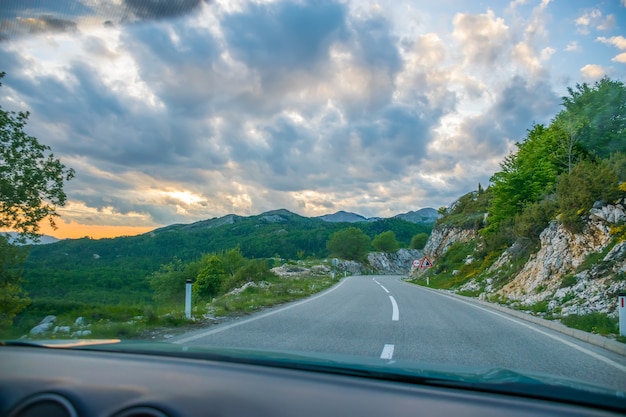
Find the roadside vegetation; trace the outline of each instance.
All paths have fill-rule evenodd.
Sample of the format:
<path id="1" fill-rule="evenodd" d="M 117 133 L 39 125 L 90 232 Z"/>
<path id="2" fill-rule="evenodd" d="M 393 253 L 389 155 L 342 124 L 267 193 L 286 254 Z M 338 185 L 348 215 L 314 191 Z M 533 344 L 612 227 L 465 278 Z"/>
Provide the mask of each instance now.
<path id="1" fill-rule="evenodd" d="M 432 288 L 457 289 L 472 280 L 478 284 L 474 289 L 465 289 L 462 294 L 476 297 L 488 286 L 491 293 L 503 287 L 518 273 L 533 253 L 540 248 L 540 234 L 555 218 L 572 234 L 583 231 L 585 216 L 596 202 L 612 203 L 626 196 L 626 88 L 622 82 L 605 78 L 591 85 L 583 84 L 568 89 L 568 95 L 562 99 L 562 109 L 548 125 L 537 124 L 530 127 L 526 135 L 517 145 L 517 151 L 507 156 L 501 164 L 501 170 L 493 175 L 486 190 L 479 184 L 478 189 L 463 196 L 449 207 L 438 209 L 441 217 L 436 224 L 436 228 L 454 227 L 475 232 L 475 238 L 466 243 L 456 243 L 437 259 L 432 268 L 413 281 L 421 286 L 426 284 L 426 276 Z M 613 319 L 604 314 L 597 313 L 590 316 L 570 316 L 563 318 L 564 324 L 589 331 L 615 333 Z M 618 224 L 611 228 L 612 242 L 600 253 L 590 255 L 578 271 L 589 268 L 602 260 L 608 251 L 626 238 L 626 225 Z M 496 271 L 486 272 L 506 249 L 509 261 Z M 541 302 L 527 308 L 538 315 L 546 312 L 547 302 Z M 563 285 L 576 283 L 573 276 L 565 276 Z M 622 279 L 616 274 L 613 279 Z"/>

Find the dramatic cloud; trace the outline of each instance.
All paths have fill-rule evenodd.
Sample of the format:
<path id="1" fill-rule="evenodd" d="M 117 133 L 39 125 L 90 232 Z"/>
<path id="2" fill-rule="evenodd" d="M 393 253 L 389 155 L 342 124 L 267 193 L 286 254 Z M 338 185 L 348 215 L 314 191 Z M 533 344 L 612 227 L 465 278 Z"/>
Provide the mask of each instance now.
<path id="1" fill-rule="evenodd" d="M 368 216 L 390 216 L 411 210 L 445 205 L 487 181 L 534 123 L 547 123 L 559 111 L 559 98 L 570 84 L 601 78 L 608 69 L 617 73 L 609 57 L 565 53 L 598 50 L 598 42 L 623 50 L 624 39 L 610 27 L 623 25 L 614 9 L 571 10 L 555 1 L 515 0 L 509 4 L 469 5 L 461 11 L 394 1 L 277 1 L 128 0 L 116 3 L 84 0 L 74 9 L 60 6 L 63 2 L 33 1 L 30 9 L 14 6 L 0 8 L 0 70 L 8 72 L 0 92 L 2 108 L 32 111 L 27 130 L 50 146 L 78 175 L 66 186 L 70 204 L 61 211 L 66 223 L 92 226 L 155 226 L 190 222 L 230 213 L 253 214 L 282 207 L 310 216 L 347 209 Z M 580 31 L 606 30 L 605 37 L 582 36 L 571 30 L 574 21 Z M 625 62 L 621 53 L 612 62 Z"/>
<path id="2" fill-rule="evenodd" d="M 510 48 L 508 28 L 503 19 L 495 16 L 493 10 L 488 10 L 487 13 L 478 15 L 464 14 L 457 14 L 454 18 L 453 22 L 454 26 L 453 36 L 457 39 L 465 56 L 466 62 L 470 63 L 481 64 L 487 66 L 496 64 L 498 60 L 506 56 L 507 50 Z"/>

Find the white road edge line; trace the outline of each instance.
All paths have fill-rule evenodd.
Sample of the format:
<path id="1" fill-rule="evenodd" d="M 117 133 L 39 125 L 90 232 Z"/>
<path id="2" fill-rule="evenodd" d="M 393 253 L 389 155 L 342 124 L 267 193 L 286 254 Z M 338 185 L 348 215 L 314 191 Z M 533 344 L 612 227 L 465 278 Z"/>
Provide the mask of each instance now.
<path id="1" fill-rule="evenodd" d="M 173 341 L 171 343 L 183 344 L 214 334 L 248 323 L 273 315 L 290 309 L 320 298 L 334 291 L 345 283 L 345 282 L 351 278 L 349 277 L 337 285 L 329 290 L 317 295 L 299 302 L 269 312 L 230 324 L 203 332 L 195 334 L 185 338 Z"/>
<path id="2" fill-rule="evenodd" d="M 389 296 L 390 300 L 392 304 L 392 321 L 398 321 L 399 319 L 399 311 L 397 303 L 393 296 Z"/>
<path id="3" fill-rule="evenodd" d="M 435 291 L 430 290 L 430 291 L 468 305 L 518 324 L 536 332 L 560 342 L 577 350 L 618 369 L 623 372 L 626 372 L 626 366 L 620 364 L 595 352 L 594 352 L 562 338 L 539 329 L 503 314 L 488 309 L 460 299 Z"/>
<path id="4" fill-rule="evenodd" d="M 393 358 L 394 349 L 394 345 L 392 344 L 385 344 L 383 348 L 382 352 L 380 356 L 380 359 L 389 359 L 389 360 Z"/>

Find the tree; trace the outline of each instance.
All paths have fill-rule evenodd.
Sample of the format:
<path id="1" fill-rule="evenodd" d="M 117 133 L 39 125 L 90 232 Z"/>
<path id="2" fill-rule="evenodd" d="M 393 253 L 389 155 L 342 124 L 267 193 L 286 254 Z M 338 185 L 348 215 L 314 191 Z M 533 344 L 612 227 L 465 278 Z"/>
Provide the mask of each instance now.
<path id="1" fill-rule="evenodd" d="M 0 234 L 0 329 L 6 329 L 11 327 L 14 317 L 24 308 L 30 303 L 29 299 L 22 289 L 21 284 L 21 266 L 24 260 L 26 252 L 24 248 L 10 244 L 7 237 Z"/>
<path id="2" fill-rule="evenodd" d="M 375 236 L 372 242 L 372 246 L 379 251 L 389 253 L 395 252 L 399 248 L 399 244 L 393 231 L 387 231 L 379 234 Z"/>
<path id="3" fill-rule="evenodd" d="M 28 237 L 37 240 L 41 221 L 47 218 L 52 226 L 55 227 L 56 207 L 65 205 L 66 195 L 63 190 L 64 182 L 70 180 L 74 175 L 74 171 L 65 167 L 50 151 L 50 147 L 43 145 L 34 137 L 27 135 L 24 131 L 29 114 L 25 112 L 7 112 L 0 107 L 0 230 L 13 230 L 18 232 L 17 243 L 24 243 Z M 0 237 L 0 323 L 2 327 L 10 325 L 15 315 L 28 305 L 29 300 L 21 288 L 21 272 L 19 267 L 25 258 L 20 249 L 13 247 L 6 236 Z M 0 80 L 6 73 L 0 72 Z"/>
<path id="4" fill-rule="evenodd" d="M 565 109 L 557 116 L 557 122 L 561 119 L 567 119 L 569 124 L 572 128 L 566 138 L 566 143 L 571 142 L 573 132 L 576 143 L 587 152 L 606 159 L 613 152 L 626 152 L 626 87 L 621 81 L 613 81 L 606 77 L 590 86 L 585 83 L 577 84 L 575 88 L 568 88 L 569 96 L 563 97 L 563 105 Z"/>
<path id="5" fill-rule="evenodd" d="M 430 236 L 426 233 L 417 233 L 419 234 L 414 235 L 411 241 L 410 246 L 411 249 L 420 249 L 420 250 L 424 248 Z"/>
<path id="6" fill-rule="evenodd" d="M 527 205 L 537 202 L 544 196 L 552 191 L 557 177 L 564 168 L 560 163 L 562 153 L 560 149 L 558 139 L 562 133 L 558 127 L 553 125 L 546 129 L 543 125 L 535 125 L 529 132 L 523 142 L 517 144 L 518 152 L 507 156 L 501 165 L 502 171 L 495 173 L 490 180 L 493 184 L 490 188 L 493 196 L 489 208 L 487 234 L 496 232 L 501 222 L 507 219 L 511 219 L 522 211 Z"/>
<path id="7" fill-rule="evenodd" d="M 74 177 L 74 169 L 68 169 L 50 152 L 51 148 L 40 143 L 35 137 L 27 135 L 24 131 L 29 114 L 28 112 L 6 112 L 0 106 L 0 229 L 8 229 L 17 231 L 24 242 L 26 237 L 37 238 L 41 221 L 47 218 L 52 226 L 55 227 L 54 218 L 58 216 L 56 207 L 65 205 L 66 195 L 63 189 L 64 182 Z M 5 74 L 0 73 L 0 80 Z"/>
<path id="8" fill-rule="evenodd" d="M 332 255 L 343 259 L 350 260 L 361 261 L 365 259 L 370 243 L 370 238 L 359 229 L 355 227 L 351 227 L 336 232 L 332 234 L 327 242 L 327 248 Z"/>
<path id="9" fill-rule="evenodd" d="M 199 271 L 199 263 L 196 262 L 185 265 L 179 258 L 175 257 L 170 263 L 161 265 L 160 269 L 149 276 L 150 285 L 154 292 L 153 297 L 154 301 L 160 306 L 170 306 L 183 304 L 184 298 L 184 290 L 187 279 L 195 279 Z"/>
<path id="10" fill-rule="evenodd" d="M 223 281 L 226 279 L 226 275 L 222 259 L 217 255 L 209 255 L 203 259 L 202 266 L 192 287 L 194 293 L 202 297 L 212 297 L 218 295 L 221 289 Z"/>

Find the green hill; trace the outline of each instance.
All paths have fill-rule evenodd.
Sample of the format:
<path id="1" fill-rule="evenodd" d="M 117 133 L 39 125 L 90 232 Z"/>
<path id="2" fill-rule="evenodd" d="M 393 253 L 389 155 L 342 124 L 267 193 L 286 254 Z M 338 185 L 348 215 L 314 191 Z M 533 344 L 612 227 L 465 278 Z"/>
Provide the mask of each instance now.
<path id="1" fill-rule="evenodd" d="M 358 227 L 371 238 L 378 234 L 389 230 L 393 231 L 402 246 L 408 246 L 412 237 L 418 233 L 431 231 L 433 223 L 412 223 L 397 218 L 383 219 L 372 222 L 344 223 L 328 222 L 318 218 L 308 218 L 283 210 L 275 210 L 254 216 L 246 217 L 230 215 L 189 224 L 172 225 L 138 236 L 94 240 L 88 238 L 65 240 L 53 244 L 30 247 L 29 255 L 24 267 L 25 287 L 33 301 L 42 300 L 79 300 L 85 303 L 110 304 L 132 304 L 149 302 L 153 295 L 145 278 L 175 257 L 184 262 L 198 260 L 203 254 L 223 251 L 239 246 L 243 255 L 249 258 L 269 258 L 277 256 L 288 259 L 322 258 L 327 256 L 326 242 L 332 233 L 350 226 Z"/>

